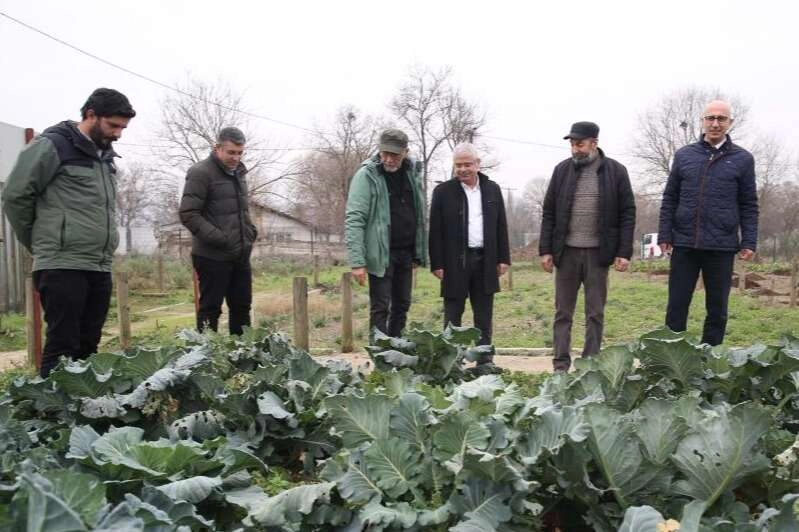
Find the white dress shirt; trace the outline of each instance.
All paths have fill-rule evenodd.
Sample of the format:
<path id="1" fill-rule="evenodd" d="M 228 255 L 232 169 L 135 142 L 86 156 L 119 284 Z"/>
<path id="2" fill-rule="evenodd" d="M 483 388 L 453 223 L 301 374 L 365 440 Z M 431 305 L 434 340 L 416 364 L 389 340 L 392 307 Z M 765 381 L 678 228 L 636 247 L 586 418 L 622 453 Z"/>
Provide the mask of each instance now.
<path id="1" fill-rule="evenodd" d="M 467 198 L 468 210 L 468 247 L 473 248 L 481 248 L 484 246 L 483 229 L 483 213 L 480 187 L 478 182 L 474 187 L 470 187 L 461 182 L 462 186 Z"/>

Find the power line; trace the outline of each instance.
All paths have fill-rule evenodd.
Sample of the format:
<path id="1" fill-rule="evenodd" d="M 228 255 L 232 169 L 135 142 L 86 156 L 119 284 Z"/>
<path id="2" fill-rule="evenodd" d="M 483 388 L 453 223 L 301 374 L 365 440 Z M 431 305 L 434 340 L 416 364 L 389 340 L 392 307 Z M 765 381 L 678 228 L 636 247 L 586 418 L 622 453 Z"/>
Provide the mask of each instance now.
<path id="1" fill-rule="evenodd" d="M 285 148 L 263 147 L 246 147 L 246 151 L 318 151 L 322 148 L 311 147 Z M 165 149 L 178 149 L 178 146 L 170 145 L 146 144 L 125 142 L 123 141 L 117 141 L 115 145 L 135 147 Z"/>
<path id="2" fill-rule="evenodd" d="M 16 18 L 0 10 L 0 15 L 17 24 L 71 49 L 79 53 L 120 71 L 179 94 L 222 109 L 293 128 L 316 134 L 318 131 L 303 126 L 280 120 L 256 113 L 228 106 L 196 95 L 120 65 L 94 54 Z M 480 134 L 480 137 L 501 141 L 536 146 L 550 149 L 569 150 L 567 146 L 550 144 L 512 138 Z M 315 150 L 317 148 L 288 148 L 283 151 Z M 624 152 L 614 152 L 620 155 L 632 155 Z M 279 149 L 264 148 L 265 151 L 270 150 L 278 151 Z M 126 144 L 133 147 L 135 144 Z"/>
<path id="3" fill-rule="evenodd" d="M 223 109 L 279 124 L 313 133 L 317 131 L 305 127 L 244 110 L 235 108 L 197 96 L 181 89 L 155 79 L 119 65 L 78 47 L 48 33 L 11 16 L 4 12 L 0 11 L 0 15 L 25 28 L 35 32 L 56 42 L 106 65 L 174 92 Z"/>

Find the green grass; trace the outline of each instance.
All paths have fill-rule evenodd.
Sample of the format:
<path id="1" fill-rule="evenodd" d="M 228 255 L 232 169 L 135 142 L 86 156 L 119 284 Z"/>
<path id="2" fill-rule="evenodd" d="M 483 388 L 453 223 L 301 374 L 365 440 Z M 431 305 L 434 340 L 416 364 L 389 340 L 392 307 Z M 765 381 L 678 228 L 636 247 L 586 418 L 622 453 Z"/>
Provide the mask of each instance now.
<path id="1" fill-rule="evenodd" d="M 346 267 L 323 267 L 319 274 L 319 286 L 312 286 L 312 261 L 298 260 L 292 262 L 255 262 L 253 280 L 256 303 L 254 307 L 254 322 L 293 334 L 291 303 L 293 277 L 307 276 L 309 287 L 309 334 L 311 347 L 336 349 L 341 343 L 341 312 L 340 281 Z M 554 277 L 541 271 L 536 262 L 517 263 L 514 267 L 514 289 L 508 292 L 506 277 L 502 284 L 503 290 L 494 297 L 494 341 L 498 347 L 551 347 L 554 310 Z M 605 344 L 629 341 L 663 324 L 667 297 L 666 275 L 647 275 L 647 266 L 632 274 L 611 272 L 608 300 L 605 311 Z M 193 326 L 193 290 L 190 284 L 174 288 L 162 297 L 148 297 L 142 294 L 150 288 L 131 290 L 130 301 L 134 340 L 154 344 L 170 343 L 179 329 Z M 730 297 L 729 316 L 726 341 L 727 345 L 749 345 L 757 341 L 775 342 L 785 333 L 799 334 L 799 309 L 790 309 L 783 305 L 771 305 L 765 300 L 733 290 Z M 430 329 L 442 328 L 443 315 L 438 281 L 425 269 L 419 269 L 408 321 Z M 0 317 L 0 351 L 25 349 L 24 316 L 11 314 Z M 365 345 L 368 334 L 368 288 L 353 284 L 354 336 L 356 347 Z M 688 333 L 700 337 L 704 315 L 704 291 L 696 292 L 691 308 Z M 111 313 L 104 329 L 104 350 L 117 348 L 116 302 L 112 301 Z M 584 332 L 583 296 L 581 290 L 575 314 L 572 340 L 575 347 L 582 345 Z M 152 275 L 148 264 L 137 264 L 136 269 L 142 275 Z M 464 326 L 473 323 L 468 304 L 463 319 Z M 169 268 L 187 270 L 189 265 L 177 263 Z M 144 281 L 132 280 L 131 285 L 144 286 Z M 175 278 L 182 279 L 182 273 L 173 273 Z M 155 312 L 144 310 L 165 307 Z"/>
<path id="2" fill-rule="evenodd" d="M 0 314 L 0 352 L 5 351 L 13 351 L 25 349 L 26 343 L 26 336 L 25 317 L 23 314 L 10 313 L 6 314 Z"/>

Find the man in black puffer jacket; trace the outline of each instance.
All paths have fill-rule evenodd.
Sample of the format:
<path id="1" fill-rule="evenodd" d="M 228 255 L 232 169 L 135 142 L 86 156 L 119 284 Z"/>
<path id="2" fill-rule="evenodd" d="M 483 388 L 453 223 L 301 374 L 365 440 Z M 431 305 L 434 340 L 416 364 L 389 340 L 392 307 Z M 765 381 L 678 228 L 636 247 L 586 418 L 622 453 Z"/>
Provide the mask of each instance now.
<path id="1" fill-rule="evenodd" d="M 726 328 L 728 299 L 735 255 L 739 250 L 742 260 L 751 260 L 756 250 L 758 211 L 754 159 L 748 151 L 734 144 L 726 133 L 733 123 L 730 104 L 723 101 L 713 101 L 706 106 L 702 119 L 704 135 L 700 141 L 686 146 L 677 151 L 663 195 L 660 217 L 658 240 L 664 253 L 672 252 L 666 325 L 674 331 L 686 331 L 688 312 L 698 276 L 701 270 L 705 286 L 707 316 L 704 323 L 702 342 L 717 346 L 723 342 Z"/>
<path id="2" fill-rule="evenodd" d="M 554 370 L 567 372 L 571 364 L 571 331 L 575 306 L 580 286 L 584 287 L 585 303 L 585 340 L 581 357 L 593 356 L 599 352 L 602 341 L 609 265 L 613 265 L 617 271 L 626 271 L 631 257 L 636 211 L 634 198 L 627 170 L 622 164 L 606 156 L 598 146 L 599 126 L 592 122 L 576 122 L 564 139 L 570 140 L 572 157 L 561 162 L 555 168 L 544 199 L 539 246 L 542 268 L 551 273 L 555 268 L 556 312 L 553 324 Z"/>
<path id="3" fill-rule="evenodd" d="M 246 179 L 247 170 L 241 161 L 246 139 L 240 129 L 229 127 L 221 130 L 213 151 L 208 158 L 192 166 L 188 171 L 179 212 L 181 221 L 192 234 L 192 261 L 199 278 L 200 298 L 196 327 L 201 331 L 207 326 L 216 332 L 223 300 L 226 300 L 229 311 L 229 333 L 241 335 L 243 325 L 250 325 L 250 312 L 252 297 L 252 280 L 250 264 L 250 255 L 257 233 L 249 215 Z"/>

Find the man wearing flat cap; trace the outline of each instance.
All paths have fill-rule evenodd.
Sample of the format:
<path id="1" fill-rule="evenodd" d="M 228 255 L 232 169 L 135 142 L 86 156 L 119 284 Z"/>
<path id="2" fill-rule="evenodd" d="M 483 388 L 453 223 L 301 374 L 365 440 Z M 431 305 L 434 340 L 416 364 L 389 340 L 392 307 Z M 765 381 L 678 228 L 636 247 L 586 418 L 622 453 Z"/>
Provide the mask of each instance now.
<path id="1" fill-rule="evenodd" d="M 599 353 L 602 340 L 609 265 L 613 265 L 617 271 L 627 271 L 632 253 L 635 219 L 635 204 L 627 170 L 623 165 L 605 155 L 598 145 L 599 126 L 591 122 L 576 122 L 564 139 L 570 141 L 572 157 L 561 162 L 555 168 L 544 200 L 539 249 L 543 269 L 548 272 L 555 270 L 556 295 L 555 299 L 556 313 L 553 325 L 554 354 L 553 366 L 556 371 L 568 371 L 571 364 L 571 331 L 574 311 L 580 286 L 584 286 L 585 304 L 585 339 L 582 356 L 587 357 Z"/>
<path id="2" fill-rule="evenodd" d="M 368 275 L 370 303 L 370 340 L 376 329 L 392 337 L 399 337 L 404 329 L 411 300 L 413 267 L 426 264 L 426 238 L 423 196 L 417 167 L 408 156 L 408 136 L 399 129 L 387 129 L 380 134 L 377 154 L 363 162 L 351 180 L 346 209 L 345 226 L 345 237 L 352 274 L 359 284 L 364 285 Z"/>

